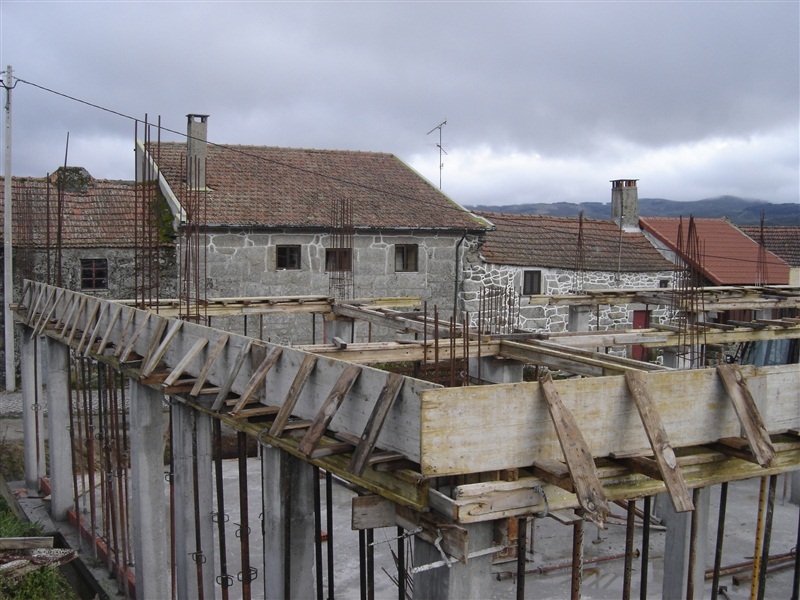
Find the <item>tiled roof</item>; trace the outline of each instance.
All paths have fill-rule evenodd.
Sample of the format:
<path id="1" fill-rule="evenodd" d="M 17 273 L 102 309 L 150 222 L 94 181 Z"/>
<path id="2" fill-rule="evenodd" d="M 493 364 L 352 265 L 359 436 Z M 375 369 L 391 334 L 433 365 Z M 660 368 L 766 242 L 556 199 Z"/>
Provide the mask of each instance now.
<path id="1" fill-rule="evenodd" d="M 135 190 L 133 182 L 105 180 L 91 180 L 83 191 L 64 192 L 63 205 L 62 248 L 134 247 L 135 209 Z M 12 178 L 13 215 L 13 239 L 15 247 L 29 247 L 44 248 L 48 245 L 55 248 L 57 237 L 57 214 L 58 192 L 56 187 L 43 178 L 16 178 Z M 0 182 L 0 212 L 4 206 L 4 186 Z M 48 214 L 49 218 L 49 239 L 48 234 Z"/>
<path id="2" fill-rule="evenodd" d="M 765 248 L 781 258 L 793 267 L 800 267 L 800 227 L 780 226 L 769 226 L 764 228 L 764 242 Z M 761 228 L 758 226 L 741 226 L 740 229 L 757 243 L 760 239 L 760 232 Z"/>
<path id="3" fill-rule="evenodd" d="M 579 218 L 481 212 L 475 212 L 496 225 L 496 230 L 488 233 L 480 251 L 487 262 L 497 264 L 572 269 L 577 267 L 579 223 Z M 662 256 L 640 232 L 622 232 L 614 222 L 594 219 L 583 219 L 584 263 L 586 270 L 597 271 L 646 272 L 673 270 L 673 265 Z"/>
<path id="4" fill-rule="evenodd" d="M 357 228 L 415 228 L 461 230 L 486 228 L 486 224 L 455 203 L 391 153 L 297 149 L 256 146 L 222 146 L 209 144 L 206 166 L 207 206 L 207 224 L 216 226 L 331 228 L 335 200 L 349 197 L 352 201 L 353 225 Z M 186 145 L 179 143 L 162 143 L 151 152 L 178 199 L 183 195 Z"/>
<path id="5" fill-rule="evenodd" d="M 771 252 L 766 251 L 766 269 L 767 281 L 758 282 L 758 267 L 759 245 L 725 219 L 703 218 L 695 218 L 694 220 L 703 259 L 700 266 L 703 273 L 715 285 L 753 285 L 758 283 L 787 284 L 789 280 L 789 265 Z M 641 217 L 640 222 L 641 227 L 652 234 L 671 249 L 677 251 L 680 218 Z M 687 247 L 689 220 L 683 219 L 683 248 Z"/>

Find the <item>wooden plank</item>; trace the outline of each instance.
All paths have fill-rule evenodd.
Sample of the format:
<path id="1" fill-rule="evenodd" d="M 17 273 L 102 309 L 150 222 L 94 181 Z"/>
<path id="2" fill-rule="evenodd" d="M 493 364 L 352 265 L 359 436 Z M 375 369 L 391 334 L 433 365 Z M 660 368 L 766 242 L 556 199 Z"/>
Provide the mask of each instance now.
<path id="1" fill-rule="evenodd" d="M 533 463 L 533 471 L 534 475 L 547 482 L 557 486 L 571 493 L 574 493 L 574 488 L 567 465 L 562 462 L 553 460 L 542 460 Z"/>
<path id="2" fill-rule="evenodd" d="M 586 512 L 586 517 L 601 528 L 609 509 L 594 463 L 593 457 L 573 416 L 564 405 L 552 380 L 549 373 L 541 381 L 543 393 L 567 464 L 580 505 Z"/>
<path id="3" fill-rule="evenodd" d="M 375 405 L 350 463 L 350 470 L 360 476 L 366 468 L 368 459 L 374 449 L 388 413 L 399 393 L 405 379 L 400 375 L 390 373 Z"/>
<path id="4" fill-rule="evenodd" d="M 775 452 L 762 418 L 747 384 L 746 380 L 741 370 L 735 365 L 718 365 L 717 371 L 727 391 L 743 429 L 752 451 L 758 462 L 762 467 L 771 466 L 775 459 Z"/>
<path id="5" fill-rule="evenodd" d="M 70 323 L 72 315 L 77 308 L 80 302 L 80 296 L 73 294 L 69 296 L 67 304 L 62 314 L 63 319 L 56 322 L 56 329 L 61 328 L 60 335 L 61 337 L 65 336 Z"/>
<path id="6" fill-rule="evenodd" d="M 101 354 L 105 348 L 111 340 L 111 333 L 122 311 L 122 306 L 117 306 L 106 329 L 104 333 L 101 337 L 101 342 L 97 350 L 97 354 Z"/>
<path id="7" fill-rule="evenodd" d="M 36 329 L 36 335 L 41 335 L 41 334 L 53 316 L 57 308 L 61 301 L 64 297 L 64 288 L 57 288 L 56 298 L 46 316 L 43 314 L 43 318 L 39 322 Z"/>
<path id="8" fill-rule="evenodd" d="M 315 450 L 326 430 L 347 393 L 361 373 L 361 367 L 354 365 L 346 365 L 343 371 L 323 403 L 312 424 L 299 446 L 299 451 L 308 456 Z"/>
<path id="9" fill-rule="evenodd" d="M 234 382 L 251 350 L 253 344 L 252 340 L 247 339 L 243 347 L 234 362 L 229 372 L 226 380 L 220 388 L 220 391 L 212 405 L 211 409 L 214 411 L 219 411 L 223 404 L 227 399 L 227 397 L 230 392 Z"/>
<path id="10" fill-rule="evenodd" d="M 80 322 L 83 313 L 85 309 L 89 299 L 85 296 L 81 298 L 77 311 L 72 318 L 70 333 L 66 341 L 66 345 L 71 345 L 78 330 L 78 326 Z"/>
<path id="11" fill-rule="evenodd" d="M 389 500 L 378 495 L 372 494 L 360 496 L 354 496 L 352 499 L 351 522 L 351 530 L 357 530 L 374 529 L 393 526 L 396 524 L 395 511 L 396 511 L 395 504 Z"/>
<path id="12" fill-rule="evenodd" d="M 30 309 L 25 316 L 25 323 L 30 326 L 30 324 L 36 314 L 39 305 L 43 297 L 46 297 L 46 286 L 42 285 L 43 286 L 38 286 L 36 297 Z"/>
<path id="13" fill-rule="evenodd" d="M 335 442 L 333 443 L 319 445 L 310 455 L 310 458 L 315 459 L 348 453 L 353 451 L 354 445 L 347 442 Z"/>
<path id="14" fill-rule="evenodd" d="M 180 329 L 183 324 L 183 321 L 175 320 L 170 327 L 169 331 L 153 354 L 148 359 L 142 369 L 141 374 L 146 377 L 153 371 L 166 352 L 170 344 Z M 167 321 L 163 320 L 166 326 Z M 155 339 L 161 336 L 154 336 Z"/>
<path id="15" fill-rule="evenodd" d="M 120 355 L 120 362 L 122 363 L 126 362 L 133 351 L 136 342 L 146 328 L 152 313 L 148 311 L 144 313 L 144 317 L 136 328 L 127 345 Z"/>
<path id="16" fill-rule="evenodd" d="M 133 323 L 134 318 L 136 314 L 136 309 L 129 309 L 128 314 L 122 329 L 119 339 L 116 343 L 116 349 L 113 356 L 119 357 L 125 349 L 125 343 L 126 337 Z"/>
<path id="17" fill-rule="evenodd" d="M 101 303 L 99 300 L 95 300 L 91 312 L 87 318 L 83 333 L 75 349 L 76 354 L 81 352 L 84 343 L 91 334 L 92 330 L 96 329 L 96 324 L 93 328 L 94 321 L 101 307 Z"/>
<path id="18" fill-rule="evenodd" d="M 188 366 L 196 357 L 208 343 L 208 338 L 200 337 L 196 341 L 190 349 L 173 369 L 163 384 L 166 386 L 172 386 L 184 372 Z"/>
<path id="19" fill-rule="evenodd" d="M 41 323 L 45 318 L 48 311 L 48 307 L 51 301 L 56 294 L 56 290 L 59 288 L 52 288 L 52 287 L 48 290 L 44 304 L 40 312 L 39 317 L 36 321 L 36 323 L 32 325 L 33 330 L 36 331 Z"/>
<path id="20" fill-rule="evenodd" d="M 255 371 L 245 387 L 240 398 L 231 412 L 234 417 L 239 416 L 239 413 L 265 379 L 267 374 L 282 354 L 282 348 L 275 346 L 269 352 L 266 357 Z"/>
<path id="21" fill-rule="evenodd" d="M 167 319 L 158 315 L 154 315 L 154 319 L 156 323 L 153 333 L 151 335 L 147 348 L 142 356 L 142 370 L 150 362 L 151 358 L 161 344 L 163 335 L 169 323 Z"/>
<path id="22" fill-rule="evenodd" d="M 280 437 L 283 433 L 283 429 L 289 418 L 295 406 L 301 390 L 307 381 L 317 361 L 317 357 L 311 354 L 307 354 L 304 358 L 298 371 L 281 406 L 281 408 L 270 430 L 270 434 L 276 437 Z"/>
<path id="23" fill-rule="evenodd" d="M 254 408 L 245 408 L 235 415 L 236 418 L 240 418 L 247 419 L 253 417 L 257 417 L 275 415 L 279 411 L 279 407 L 262 405 Z"/>
<path id="24" fill-rule="evenodd" d="M 690 492 L 680 471 L 675 453 L 654 402 L 648 390 L 645 374 L 636 372 L 626 372 L 625 377 L 627 385 L 635 403 L 655 457 L 658 470 L 670 494 L 672 502 L 676 512 L 686 512 L 694 509 Z"/>
<path id="25" fill-rule="evenodd" d="M 30 549 L 53 548 L 54 542 L 53 537 L 7 537 L 3 538 L 0 538 L 0 550 L 25 550 Z"/>
<path id="26" fill-rule="evenodd" d="M 91 349 L 94 345 L 97 339 L 105 317 L 111 310 L 111 304 L 103 304 L 101 309 L 98 315 L 97 320 L 84 350 L 84 357 L 88 357 Z"/>
<path id="27" fill-rule="evenodd" d="M 196 398 L 204 386 L 211 369 L 229 339 L 229 334 L 222 334 L 218 340 L 217 343 L 209 355 L 197 378 L 196 382 L 189 394 Z"/>

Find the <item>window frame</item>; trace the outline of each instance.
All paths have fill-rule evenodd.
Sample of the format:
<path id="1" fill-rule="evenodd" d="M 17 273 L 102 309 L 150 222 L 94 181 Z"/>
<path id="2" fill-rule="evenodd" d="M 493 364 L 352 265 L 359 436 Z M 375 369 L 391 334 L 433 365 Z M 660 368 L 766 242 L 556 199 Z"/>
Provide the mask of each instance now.
<path id="1" fill-rule="evenodd" d="M 419 272 L 419 244 L 395 244 L 394 272 Z M 401 268 L 398 268 L 398 257 L 400 257 L 400 261 Z"/>
<path id="2" fill-rule="evenodd" d="M 523 270 L 522 275 L 522 295 L 527 296 L 531 296 L 542 295 L 542 270 Z"/>
<path id="3" fill-rule="evenodd" d="M 109 289 L 109 279 L 108 258 L 80 258 L 80 279 L 82 291 L 104 291 Z"/>
<path id="4" fill-rule="evenodd" d="M 296 244 L 282 244 L 276 245 L 275 262 L 275 271 L 296 270 L 302 270 L 302 245 Z M 296 266 L 291 266 L 294 262 L 292 258 L 296 259 Z M 285 264 L 281 265 L 282 259 Z M 285 253 L 282 257 L 282 250 Z"/>
<path id="5" fill-rule="evenodd" d="M 353 255 L 352 248 L 345 248 L 337 247 L 335 248 L 326 248 L 325 259 L 325 272 L 353 272 Z"/>

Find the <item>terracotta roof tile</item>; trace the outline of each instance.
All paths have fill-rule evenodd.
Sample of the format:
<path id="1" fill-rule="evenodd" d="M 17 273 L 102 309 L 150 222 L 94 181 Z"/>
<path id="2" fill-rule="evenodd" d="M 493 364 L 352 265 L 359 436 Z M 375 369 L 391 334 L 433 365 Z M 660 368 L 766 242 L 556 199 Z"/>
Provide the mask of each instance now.
<path id="1" fill-rule="evenodd" d="M 769 226 L 764 228 L 764 242 L 765 248 L 781 258 L 793 267 L 800 267 L 800 227 L 782 226 Z M 740 229 L 754 241 L 759 242 L 760 238 L 760 226 L 741 226 Z"/>
<path id="2" fill-rule="evenodd" d="M 535 215 L 507 214 L 476 211 L 478 215 L 488 219 L 497 229 L 486 234 L 486 240 L 481 249 L 484 258 L 490 263 L 523 266 L 535 266 L 555 268 L 575 269 L 577 265 L 579 219 L 570 217 L 556 217 Z M 583 219 L 584 261 L 586 270 L 636 272 L 668 271 L 673 269 L 673 265 L 662 256 L 640 232 L 622 232 L 614 222 L 594 219 Z"/>
<path id="3" fill-rule="evenodd" d="M 715 285 L 753 285 L 757 283 L 759 245 L 725 219 L 703 218 L 694 219 L 703 257 L 702 272 Z M 674 251 L 677 251 L 680 218 L 641 217 L 640 222 L 641 227 L 652 234 Z M 789 265 L 773 253 L 766 251 L 767 281 L 760 283 L 779 284 L 787 284 L 789 280 Z M 688 236 L 688 219 L 683 219 L 684 249 Z"/>
<path id="4" fill-rule="evenodd" d="M 458 230 L 487 228 L 485 224 L 451 200 L 395 156 L 387 153 L 298 149 L 257 146 L 223 146 L 208 144 L 206 170 L 208 224 L 214 226 L 296 227 L 331 228 L 334 200 L 349 196 L 353 203 L 353 223 L 356 228 L 423 228 Z M 176 195 L 181 198 L 184 189 L 186 144 L 162 142 L 159 147 L 151 147 L 156 162 Z"/>
<path id="5" fill-rule="evenodd" d="M 133 181 L 91 180 L 83 192 L 65 192 L 63 202 L 62 244 L 64 248 L 123 247 L 134 247 L 134 239 L 136 195 Z M 12 178 L 14 247 L 38 247 L 55 246 L 57 237 L 57 210 L 58 192 L 56 187 L 43 178 Z M 0 183 L 0 211 L 4 205 L 4 189 Z M 49 217 L 49 239 L 48 234 L 48 213 Z"/>

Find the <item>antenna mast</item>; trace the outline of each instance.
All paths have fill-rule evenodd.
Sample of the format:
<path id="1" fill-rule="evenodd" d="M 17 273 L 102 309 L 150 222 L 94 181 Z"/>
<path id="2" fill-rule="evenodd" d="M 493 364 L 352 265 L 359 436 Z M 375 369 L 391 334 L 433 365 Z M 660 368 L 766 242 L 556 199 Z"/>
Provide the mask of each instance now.
<path id="1" fill-rule="evenodd" d="M 438 129 L 439 133 L 439 141 L 437 144 L 439 151 L 439 169 L 440 173 L 439 182 L 439 188 L 441 191 L 442 183 L 442 170 L 443 166 L 442 154 L 447 155 L 447 153 L 444 149 L 442 145 L 442 127 L 447 124 L 446 118 L 444 121 L 429 131 L 426 135 L 429 135 Z"/>

